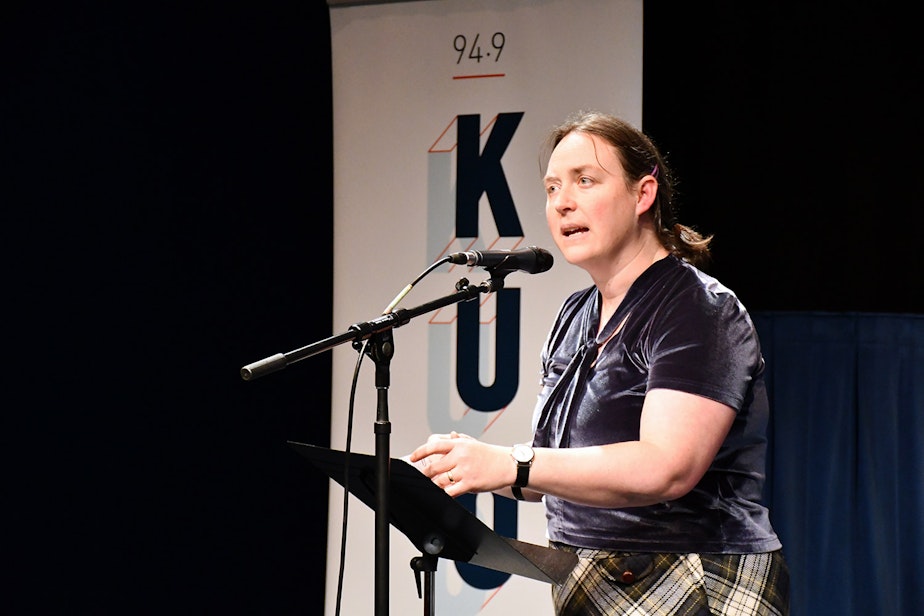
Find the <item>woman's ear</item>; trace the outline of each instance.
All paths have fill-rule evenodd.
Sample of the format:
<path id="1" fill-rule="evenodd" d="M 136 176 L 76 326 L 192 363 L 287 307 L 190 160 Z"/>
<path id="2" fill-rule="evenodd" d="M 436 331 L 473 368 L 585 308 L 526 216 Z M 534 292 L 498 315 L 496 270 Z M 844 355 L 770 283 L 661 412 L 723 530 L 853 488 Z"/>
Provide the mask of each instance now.
<path id="1" fill-rule="evenodd" d="M 654 202 L 657 195 L 658 183 L 655 177 L 649 174 L 645 176 L 639 181 L 637 190 L 636 213 L 639 216 L 643 214 L 650 209 Z"/>

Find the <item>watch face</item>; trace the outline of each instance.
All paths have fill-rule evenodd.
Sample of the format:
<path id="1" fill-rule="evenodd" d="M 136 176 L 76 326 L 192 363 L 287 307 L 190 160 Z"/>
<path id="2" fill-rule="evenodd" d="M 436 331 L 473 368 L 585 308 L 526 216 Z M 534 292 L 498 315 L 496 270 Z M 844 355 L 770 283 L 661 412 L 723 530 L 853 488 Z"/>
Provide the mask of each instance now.
<path id="1" fill-rule="evenodd" d="M 530 463 L 534 454 L 532 448 L 526 445 L 518 444 L 513 447 L 512 454 L 516 461 L 522 463 Z"/>

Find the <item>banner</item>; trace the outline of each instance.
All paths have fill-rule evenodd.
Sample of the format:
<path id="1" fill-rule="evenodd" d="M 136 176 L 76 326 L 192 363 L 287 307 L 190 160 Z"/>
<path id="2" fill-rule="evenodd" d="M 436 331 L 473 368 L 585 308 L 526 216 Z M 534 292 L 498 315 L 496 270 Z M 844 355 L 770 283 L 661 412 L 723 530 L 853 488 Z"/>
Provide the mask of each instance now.
<path id="1" fill-rule="evenodd" d="M 433 263 L 451 251 L 537 247 L 548 249 L 556 259 L 551 270 L 540 274 L 510 273 L 500 291 L 423 315 L 395 329 L 387 395 L 392 457 L 404 456 L 434 432 L 459 431 L 504 446 L 531 440 L 531 417 L 539 386 L 539 351 L 561 303 L 570 292 L 592 284 L 584 272 L 567 264 L 557 251 L 546 228 L 539 148 L 549 129 L 580 108 L 612 112 L 641 127 L 642 65 L 642 0 L 511 0 L 504 3 L 468 0 L 425 0 L 361 5 L 331 2 L 334 145 L 334 333 L 376 318 Z M 553 614 L 549 584 L 441 559 L 434 578 L 436 613 L 499 615 L 527 611 L 534 616 Z M 348 516 L 342 614 L 373 614 L 375 537 L 374 511 L 352 498 Z M 546 546 L 543 505 L 472 494 L 459 500 L 490 527 L 523 541 Z M 391 614 L 410 614 L 422 609 L 411 561 L 420 552 L 393 527 L 390 538 L 389 598 Z M 345 449 L 357 351 L 346 344 L 333 350 L 331 447 Z M 374 363 L 366 356 L 356 384 L 351 447 L 356 452 L 374 454 L 378 398 Z M 483 269 L 443 265 L 417 282 L 397 306 L 410 309 L 452 294 L 463 279 L 477 285 L 489 277 Z M 334 614 L 339 572 L 343 491 L 331 482 L 325 613 Z"/>

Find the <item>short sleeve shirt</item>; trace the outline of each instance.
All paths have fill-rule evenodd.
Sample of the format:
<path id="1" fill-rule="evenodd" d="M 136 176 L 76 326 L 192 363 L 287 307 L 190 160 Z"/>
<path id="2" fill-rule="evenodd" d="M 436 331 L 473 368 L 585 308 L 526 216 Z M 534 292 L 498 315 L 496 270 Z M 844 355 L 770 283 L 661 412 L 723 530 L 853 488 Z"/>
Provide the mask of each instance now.
<path id="1" fill-rule="evenodd" d="M 673 389 L 714 399 L 735 409 L 737 418 L 710 468 L 691 492 L 675 500 L 644 507 L 611 509 L 583 506 L 549 495 L 545 496 L 549 539 L 576 546 L 611 550 L 716 553 L 749 553 L 775 550 L 781 547 L 762 502 L 769 406 L 763 378 L 764 365 L 756 329 L 738 298 L 718 281 L 672 255 L 653 263 L 631 286 L 620 306 L 603 329 L 599 328 L 600 298 L 595 286 L 575 293 L 565 301 L 551 330 L 542 354 L 542 386 L 534 415 L 534 445 L 546 447 L 579 447 L 638 440 L 641 412 L 646 393 L 655 388 Z"/>

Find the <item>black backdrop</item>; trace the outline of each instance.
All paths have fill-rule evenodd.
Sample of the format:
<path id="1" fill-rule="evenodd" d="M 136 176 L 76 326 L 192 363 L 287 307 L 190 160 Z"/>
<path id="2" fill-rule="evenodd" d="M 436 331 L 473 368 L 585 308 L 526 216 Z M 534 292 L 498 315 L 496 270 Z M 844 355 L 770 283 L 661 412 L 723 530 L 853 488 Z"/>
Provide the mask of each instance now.
<path id="1" fill-rule="evenodd" d="M 115 3 L 111 6 L 14 4 L 3 9 L 2 63 L 3 227 L 6 262 L 5 440 L 11 491 L 6 500 L 15 576 L 8 581 L 17 603 L 36 612 L 321 613 L 324 586 L 327 482 L 284 447 L 287 438 L 324 445 L 329 441 L 330 366 L 323 355 L 253 383 L 242 382 L 237 369 L 250 361 L 324 338 L 345 325 L 331 313 L 332 192 L 329 7 L 319 0 L 265 2 Z M 914 91 L 922 65 L 917 40 L 906 35 L 914 21 L 891 6 L 886 14 L 856 3 L 841 3 L 835 12 L 802 3 L 645 3 L 644 126 L 669 156 L 681 181 L 682 219 L 716 235 L 714 273 L 736 290 L 750 310 L 924 313 L 921 289 L 921 131 Z"/>

